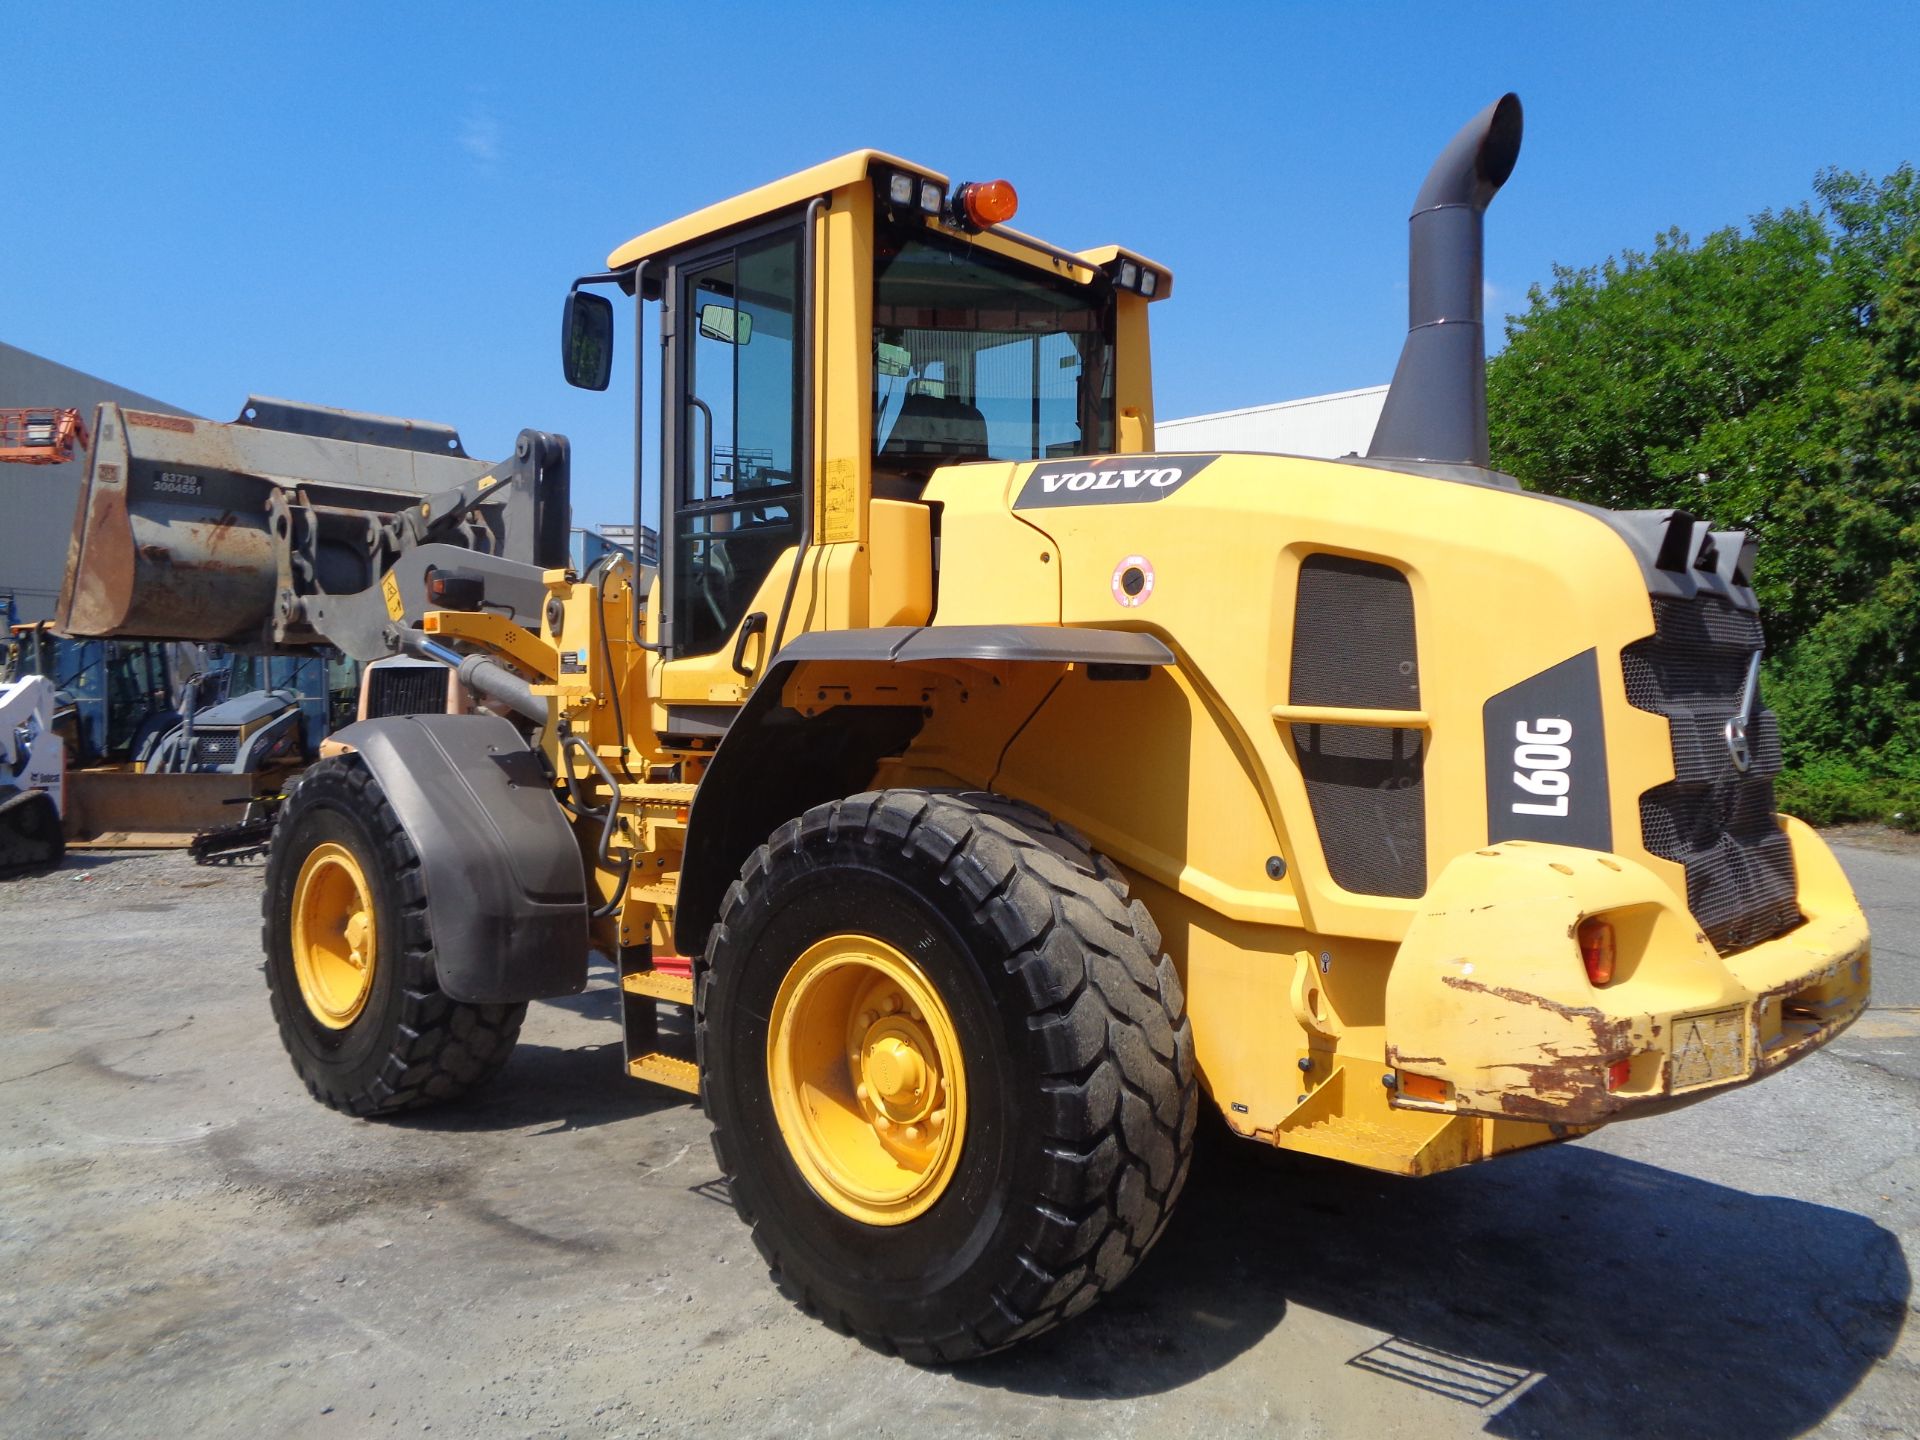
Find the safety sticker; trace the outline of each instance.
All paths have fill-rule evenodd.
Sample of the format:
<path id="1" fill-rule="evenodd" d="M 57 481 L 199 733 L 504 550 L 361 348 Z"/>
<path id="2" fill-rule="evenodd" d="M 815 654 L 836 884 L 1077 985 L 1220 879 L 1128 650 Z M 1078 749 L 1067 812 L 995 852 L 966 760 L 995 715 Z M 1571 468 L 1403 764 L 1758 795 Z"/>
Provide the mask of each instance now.
<path id="1" fill-rule="evenodd" d="M 381 579 L 381 591 L 390 619 L 397 622 L 403 619 L 404 607 L 398 580 L 394 573 L 390 571 Z"/>

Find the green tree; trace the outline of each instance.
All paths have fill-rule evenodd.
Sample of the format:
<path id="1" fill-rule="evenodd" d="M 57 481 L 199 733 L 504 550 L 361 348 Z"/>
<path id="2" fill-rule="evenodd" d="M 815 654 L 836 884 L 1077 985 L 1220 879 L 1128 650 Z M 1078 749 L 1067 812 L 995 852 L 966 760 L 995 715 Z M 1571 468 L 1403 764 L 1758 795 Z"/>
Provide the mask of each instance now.
<path id="1" fill-rule="evenodd" d="M 1920 812 L 1920 510 L 1920 186 L 1909 166 L 1880 181 L 1832 170 L 1815 177 L 1817 204 L 1754 216 L 1748 228 L 1717 231 L 1696 246 L 1677 230 L 1657 237 L 1653 247 L 1585 268 L 1556 267 L 1550 285 L 1532 287 L 1526 312 L 1508 319 L 1506 349 L 1489 364 L 1489 404 L 1494 463 L 1529 486 L 1618 509 L 1683 508 L 1760 541 L 1755 583 L 1768 620 L 1768 699 L 1781 713 L 1795 770 L 1822 781 L 1821 796 L 1794 795 L 1823 819 L 1861 810 Z"/>

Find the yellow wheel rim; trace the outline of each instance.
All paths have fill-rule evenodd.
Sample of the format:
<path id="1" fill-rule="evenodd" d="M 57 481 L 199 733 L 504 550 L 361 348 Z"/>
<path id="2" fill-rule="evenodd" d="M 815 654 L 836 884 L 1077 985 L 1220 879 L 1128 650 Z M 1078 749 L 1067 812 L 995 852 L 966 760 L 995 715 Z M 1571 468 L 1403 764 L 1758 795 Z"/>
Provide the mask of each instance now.
<path id="1" fill-rule="evenodd" d="M 330 1029 L 345 1029 L 361 1014 L 371 990 L 375 972 L 378 937 L 370 886 L 355 856 L 343 846 L 330 842 L 318 846 L 305 858 L 295 884 L 292 911 L 292 958 L 302 997 L 314 1019 Z"/>
<path id="2" fill-rule="evenodd" d="M 769 1025 L 768 1072 L 776 1121 L 793 1160 L 821 1198 L 847 1216 L 874 1225 L 902 1224 L 925 1212 L 945 1190 L 958 1165 L 966 1119 L 966 1084 L 958 1036 L 945 1004 L 920 969 L 900 951 L 872 937 L 844 933 L 820 940 L 795 961 L 776 995 Z"/>

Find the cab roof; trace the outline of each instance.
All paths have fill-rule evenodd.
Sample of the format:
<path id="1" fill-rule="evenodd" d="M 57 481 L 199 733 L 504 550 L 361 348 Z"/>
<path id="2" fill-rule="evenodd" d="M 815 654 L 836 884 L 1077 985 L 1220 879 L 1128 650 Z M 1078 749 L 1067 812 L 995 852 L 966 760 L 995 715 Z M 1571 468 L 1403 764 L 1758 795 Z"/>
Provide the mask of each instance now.
<path id="1" fill-rule="evenodd" d="M 945 189 L 948 182 L 946 175 L 877 150 L 857 150 L 706 207 L 638 235 L 611 253 L 607 268 L 616 271 L 703 237 L 740 225 L 865 179 L 877 163 L 936 181 Z"/>
<path id="2" fill-rule="evenodd" d="M 952 187 L 946 174 L 876 149 L 856 150 L 698 210 L 636 236 L 610 253 L 606 268 L 617 272 L 700 239 L 804 203 L 815 197 L 863 181 L 879 168 L 907 172 L 940 185 L 944 193 Z M 1159 271 L 1166 281 L 1152 299 L 1164 299 L 1171 291 L 1171 274 L 1166 267 L 1119 246 L 1105 246 L 1077 253 L 1091 271 L 1123 256 Z M 1034 238 L 1002 225 L 996 232 L 1016 241 L 1030 241 Z"/>

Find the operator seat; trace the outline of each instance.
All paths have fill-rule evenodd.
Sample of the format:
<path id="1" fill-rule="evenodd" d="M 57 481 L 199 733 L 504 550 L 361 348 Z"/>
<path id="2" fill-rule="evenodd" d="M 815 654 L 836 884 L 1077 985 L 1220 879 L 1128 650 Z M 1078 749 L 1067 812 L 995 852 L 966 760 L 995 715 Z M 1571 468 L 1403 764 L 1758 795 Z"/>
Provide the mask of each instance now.
<path id="1" fill-rule="evenodd" d="M 929 456 L 957 459 L 989 459 L 987 426 L 982 412 L 964 401 L 925 393 L 908 394 L 880 455 L 882 460 Z"/>

